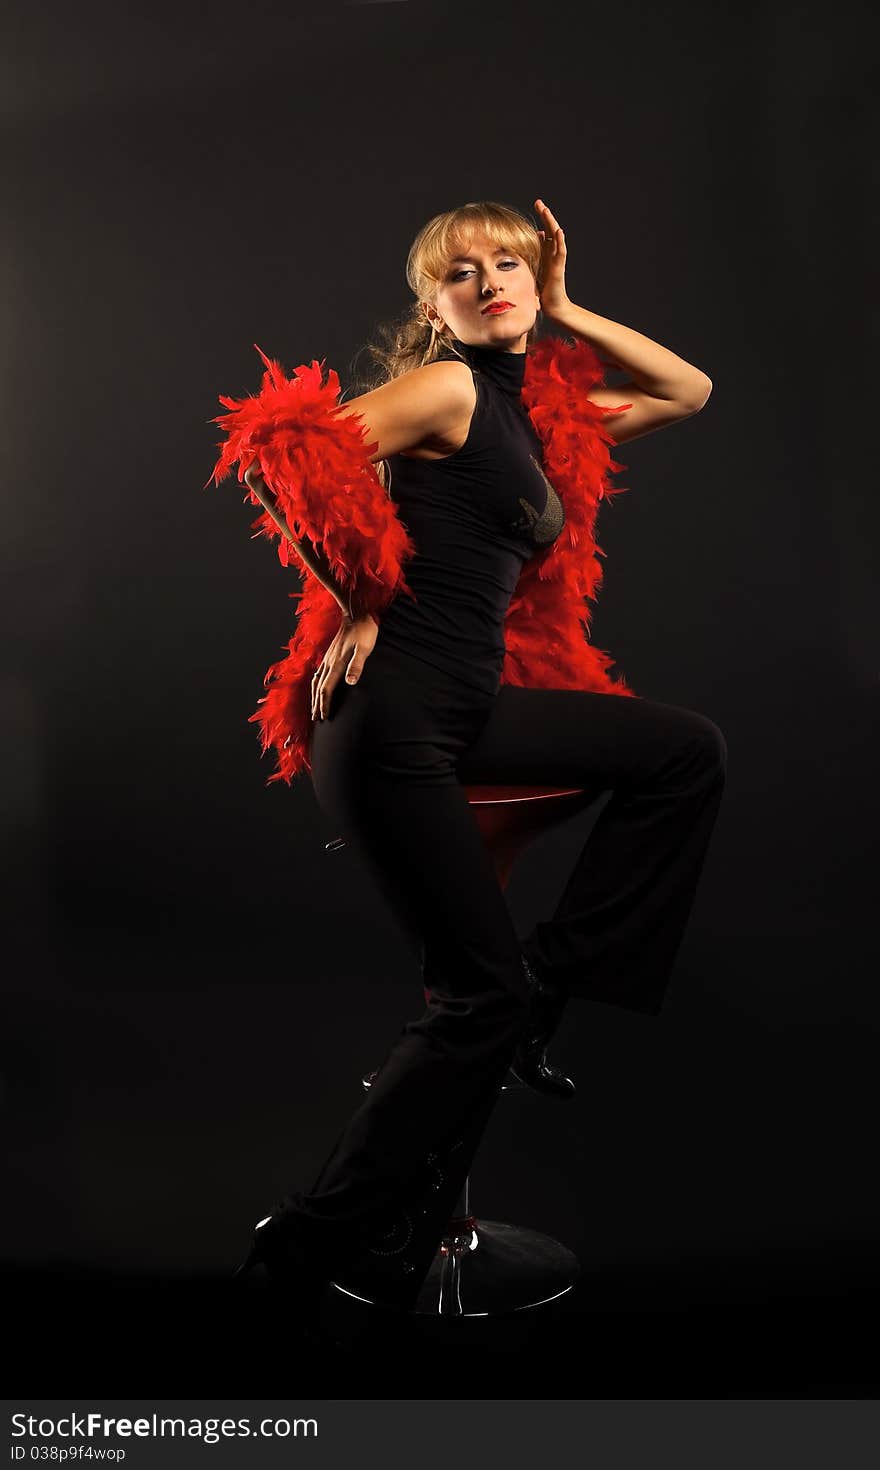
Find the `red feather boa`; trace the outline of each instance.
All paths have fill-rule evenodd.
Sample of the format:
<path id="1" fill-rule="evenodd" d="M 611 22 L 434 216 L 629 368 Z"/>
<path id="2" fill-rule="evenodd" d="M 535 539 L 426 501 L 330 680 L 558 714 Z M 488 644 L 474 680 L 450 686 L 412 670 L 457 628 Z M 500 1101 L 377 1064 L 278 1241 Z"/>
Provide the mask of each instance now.
<path id="1" fill-rule="evenodd" d="M 567 524 L 555 542 L 525 563 L 504 623 L 505 653 L 501 683 L 538 688 L 567 688 L 634 696 L 624 679 L 612 680 L 607 671 L 615 660 L 587 642 L 590 612 L 585 600 L 594 601 L 603 579 L 594 528 L 599 501 L 624 491 L 608 487 L 608 474 L 628 467 L 612 460 L 604 419 L 630 405 L 608 410 L 590 401 L 588 393 L 603 382 L 602 364 L 588 342 L 546 338 L 529 348 L 521 398 L 542 441 L 544 470 L 563 502 Z M 238 482 L 255 459 L 292 533 L 321 546 L 342 589 L 359 589 L 365 608 L 377 618 L 395 595 L 410 592 L 403 569 L 416 550 L 369 458 L 377 445 L 364 443 L 365 426 L 359 415 L 336 416 L 340 384 L 334 369 L 322 382 L 323 364 L 299 365 L 291 379 L 256 347 L 266 366 L 260 394 L 241 399 L 219 396 L 230 412 L 213 419 L 228 435 L 208 483 L 220 484 L 238 462 Z M 269 667 L 264 680 L 267 692 L 249 721 L 260 723 L 262 750 L 275 749 L 278 767 L 268 781 L 290 781 L 309 765 L 308 744 L 311 728 L 311 677 L 339 626 L 341 612 L 333 595 L 298 561 L 303 580 L 297 625 L 284 658 Z M 277 540 L 281 563 L 289 565 L 291 545 L 263 507 L 252 527 Z M 248 489 L 247 498 L 258 506 L 260 502 Z"/>

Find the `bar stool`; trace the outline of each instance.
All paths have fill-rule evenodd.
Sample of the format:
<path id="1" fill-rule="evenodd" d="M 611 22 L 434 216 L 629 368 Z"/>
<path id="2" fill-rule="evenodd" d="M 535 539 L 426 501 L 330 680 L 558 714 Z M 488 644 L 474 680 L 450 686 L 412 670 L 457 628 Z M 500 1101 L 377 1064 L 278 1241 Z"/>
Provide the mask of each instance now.
<path id="1" fill-rule="evenodd" d="M 554 1238 L 521 1226 L 475 1217 L 468 1176 L 439 1244 L 437 1252 L 412 1312 L 443 1317 L 485 1317 L 540 1306 L 565 1295 L 574 1287 L 580 1269 L 577 1257 Z M 515 859 L 534 838 L 588 804 L 594 796 L 579 788 L 539 785 L 468 785 L 463 788 L 494 862 L 501 887 L 506 890 Z M 372 1299 L 332 1281 L 330 1285 L 344 1296 L 369 1303 Z M 510 1072 L 500 1091 L 527 1090 Z M 325 851 L 338 851 L 346 846 L 343 837 L 326 842 Z M 368 1091 L 377 1072 L 372 1070 L 361 1081 Z M 426 1002 L 430 1002 L 430 989 L 424 989 Z"/>

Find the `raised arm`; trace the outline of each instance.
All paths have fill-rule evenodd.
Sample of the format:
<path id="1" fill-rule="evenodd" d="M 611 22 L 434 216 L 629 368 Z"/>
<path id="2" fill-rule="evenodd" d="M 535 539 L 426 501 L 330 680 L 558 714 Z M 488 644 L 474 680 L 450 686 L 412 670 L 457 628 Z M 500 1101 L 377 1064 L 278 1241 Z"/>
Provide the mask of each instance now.
<path id="1" fill-rule="evenodd" d="M 613 387 L 598 387 L 590 393 L 591 401 L 604 408 L 624 409 L 608 417 L 605 426 L 617 445 L 644 436 L 694 415 L 703 408 L 712 391 L 712 381 L 704 372 L 665 347 L 633 329 L 570 303 L 553 316 L 554 323 L 589 343 L 609 365 L 629 372 L 630 380 Z"/>

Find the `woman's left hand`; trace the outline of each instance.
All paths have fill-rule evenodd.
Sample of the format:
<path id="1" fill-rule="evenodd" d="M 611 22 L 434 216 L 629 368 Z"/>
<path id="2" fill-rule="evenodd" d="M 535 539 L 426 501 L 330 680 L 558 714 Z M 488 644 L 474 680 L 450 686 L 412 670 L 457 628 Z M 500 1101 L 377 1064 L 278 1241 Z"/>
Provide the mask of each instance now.
<path id="1" fill-rule="evenodd" d="M 542 286 L 540 291 L 541 309 L 545 316 L 550 319 L 570 305 L 565 283 L 566 247 L 564 233 L 552 213 L 539 197 L 535 202 L 536 211 L 543 222 L 544 228 L 538 230 L 542 243 L 542 261 L 541 272 Z"/>

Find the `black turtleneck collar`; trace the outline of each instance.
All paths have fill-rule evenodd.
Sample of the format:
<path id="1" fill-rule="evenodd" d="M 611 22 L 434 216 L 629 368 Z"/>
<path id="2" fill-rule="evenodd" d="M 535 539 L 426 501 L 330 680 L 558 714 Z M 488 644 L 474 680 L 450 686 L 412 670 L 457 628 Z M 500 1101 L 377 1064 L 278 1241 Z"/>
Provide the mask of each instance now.
<path id="1" fill-rule="evenodd" d="M 509 396 L 519 399 L 523 385 L 527 353 L 514 353 L 494 346 L 466 344 L 453 337 L 454 346 L 470 366 L 480 371 Z"/>

